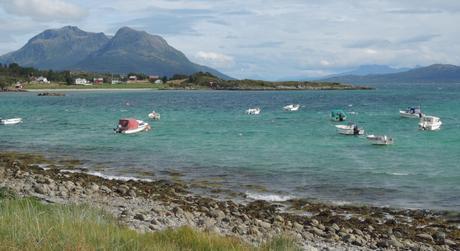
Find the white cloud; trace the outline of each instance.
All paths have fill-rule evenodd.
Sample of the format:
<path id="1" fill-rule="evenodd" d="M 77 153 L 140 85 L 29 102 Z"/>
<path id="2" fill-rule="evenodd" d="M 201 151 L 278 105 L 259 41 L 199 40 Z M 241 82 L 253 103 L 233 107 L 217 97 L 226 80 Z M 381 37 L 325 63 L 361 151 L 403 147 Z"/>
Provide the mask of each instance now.
<path id="1" fill-rule="evenodd" d="M 66 2 L 62 0 L 0 0 L 0 4 L 4 9 L 7 13 L 19 16 L 26 16 L 38 21 L 73 21 L 78 20 L 84 17 L 85 13 L 82 8 L 74 4 Z"/>
<path id="2" fill-rule="evenodd" d="M 323 59 L 324 60 L 320 60 L 320 64 L 323 66 L 329 66 L 332 64 L 328 61 Z"/>
<path id="3" fill-rule="evenodd" d="M 368 48 L 363 51 L 367 54 L 373 55 L 378 53 L 378 51 L 373 49 Z"/>
<path id="4" fill-rule="evenodd" d="M 233 66 L 234 65 L 234 61 L 233 57 L 219 53 L 213 52 L 208 52 L 200 51 L 196 53 L 195 57 L 199 63 L 205 64 L 214 67 L 225 68 L 229 68 Z"/>

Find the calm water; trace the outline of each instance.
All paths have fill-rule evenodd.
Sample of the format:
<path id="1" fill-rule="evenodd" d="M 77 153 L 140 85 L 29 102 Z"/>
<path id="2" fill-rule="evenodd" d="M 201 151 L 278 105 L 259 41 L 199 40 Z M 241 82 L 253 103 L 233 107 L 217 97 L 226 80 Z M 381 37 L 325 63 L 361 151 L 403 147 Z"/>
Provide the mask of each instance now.
<path id="1" fill-rule="evenodd" d="M 19 126 L 0 126 L 1 149 L 46 153 L 51 156 L 67 156 L 81 159 L 90 168 L 103 168 L 104 172 L 121 175 L 134 175 L 144 170 L 152 171 L 158 176 L 165 170 L 175 170 L 185 173 L 185 179 L 220 181 L 224 186 L 256 197 L 274 195 L 291 197 L 314 198 L 328 201 L 361 203 L 416 208 L 435 208 L 460 210 L 460 84 L 422 85 L 390 85 L 381 85 L 374 91 L 225 92 L 203 91 L 195 92 L 175 91 L 97 92 L 68 92 L 66 97 L 39 97 L 34 93 L 0 93 L 0 117 L 23 117 L 25 122 Z M 333 122 L 329 121 L 329 110 L 339 108 L 358 113 L 350 116 L 370 133 L 390 135 L 395 138 L 395 145 L 384 147 L 370 145 L 365 138 L 337 135 Z M 115 135 L 112 130 L 120 117 L 134 117 L 147 120 L 147 114 L 153 109 L 161 113 L 161 121 L 153 122 L 154 131 L 135 135 Z M 399 118 L 398 109 L 420 104 L 425 113 L 440 116 L 445 124 L 438 132 L 424 132 L 417 129 L 417 120 Z M 283 113 L 282 106 L 290 103 L 299 103 L 304 105 L 298 113 Z M 252 106 L 262 107 L 260 116 L 245 116 L 244 110 Z M 247 185 L 256 185 L 267 188 L 264 192 L 251 190 Z"/>

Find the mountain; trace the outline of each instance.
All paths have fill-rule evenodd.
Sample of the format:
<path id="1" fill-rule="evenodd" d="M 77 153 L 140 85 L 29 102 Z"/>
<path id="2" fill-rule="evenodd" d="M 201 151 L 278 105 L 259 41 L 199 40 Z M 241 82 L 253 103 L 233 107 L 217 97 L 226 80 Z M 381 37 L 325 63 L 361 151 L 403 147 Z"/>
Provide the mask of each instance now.
<path id="1" fill-rule="evenodd" d="M 322 79 L 326 79 L 336 77 L 349 75 L 353 75 L 362 76 L 372 74 L 381 74 L 396 73 L 406 71 L 411 69 L 409 68 L 394 68 L 390 66 L 386 65 L 379 65 L 374 64 L 370 65 L 361 65 L 358 67 L 345 72 L 318 77 L 314 77 L 306 75 L 291 76 L 279 79 L 280 81 L 293 80 L 308 81 Z"/>
<path id="2" fill-rule="evenodd" d="M 7 63 L 17 63 L 22 66 L 28 66 L 43 69 L 47 69 L 60 70 L 69 69 L 92 53 L 96 51 L 106 44 L 110 39 L 102 33 L 97 33 L 85 32 L 74 26 L 67 26 L 59 29 L 46 30 L 31 39 L 20 49 L 14 52 L 9 53 L 0 57 L 0 62 Z"/>
<path id="3" fill-rule="evenodd" d="M 164 76 L 171 76 L 175 74 L 184 74 L 188 75 L 198 72 L 209 72 L 223 79 L 231 79 L 231 78 L 211 68 L 193 63 L 181 52 L 169 45 L 162 37 L 149 34 L 143 31 L 139 31 L 126 27 L 120 28 L 112 38 L 100 33 L 94 33 L 86 32 L 72 26 L 67 26 L 60 29 L 47 30 L 34 37 L 23 47 L 17 51 L 1 56 L 0 62 L 5 63 L 15 62 L 22 66 L 32 66 L 40 69 L 67 70 L 81 70 L 95 72 L 127 73 L 132 72 Z"/>
<path id="4" fill-rule="evenodd" d="M 370 65 L 361 65 L 357 68 L 353 70 L 347 72 L 339 73 L 329 77 L 332 77 L 348 75 L 353 75 L 362 76 L 374 74 L 384 74 L 397 73 L 407 71 L 411 69 L 409 68 L 394 68 L 390 66 L 386 65 L 379 65 L 374 64 Z"/>
<path id="5" fill-rule="evenodd" d="M 331 82 L 341 82 L 358 84 L 369 83 L 460 83 L 460 66 L 445 64 L 434 64 L 426 67 L 421 67 L 402 72 L 385 74 L 374 74 L 361 76 L 355 75 L 345 75 L 322 79 L 322 81 Z"/>

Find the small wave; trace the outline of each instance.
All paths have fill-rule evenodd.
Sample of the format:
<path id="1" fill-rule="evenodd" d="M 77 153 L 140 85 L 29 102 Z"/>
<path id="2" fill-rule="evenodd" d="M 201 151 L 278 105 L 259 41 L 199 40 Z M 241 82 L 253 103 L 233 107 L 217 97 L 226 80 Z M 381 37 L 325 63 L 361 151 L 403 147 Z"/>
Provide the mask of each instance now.
<path id="1" fill-rule="evenodd" d="M 37 164 L 36 166 L 42 170 L 46 171 L 51 169 L 49 166 L 49 164 Z"/>
<path id="2" fill-rule="evenodd" d="M 136 181 L 153 182 L 153 180 L 151 179 L 142 178 L 138 178 L 130 176 L 117 176 L 104 174 L 100 172 L 84 172 L 80 170 L 69 170 L 63 169 L 65 170 L 61 170 L 61 172 L 66 173 L 84 173 L 89 175 L 99 177 L 108 180 L 131 181 Z"/>
<path id="3" fill-rule="evenodd" d="M 293 197 L 291 196 L 285 195 L 267 194 L 255 193 L 247 192 L 245 193 L 248 198 L 249 198 L 257 200 L 261 200 L 275 202 L 287 201 L 288 200 L 293 199 Z"/>
<path id="4" fill-rule="evenodd" d="M 343 206 L 352 204 L 352 203 L 348 201 L 338 200 L 333 200 L 332 199 L 331 204 L 339 206 Z"/>
<path id="5" fill-rule="evenodd" d="M 388 173 L 391 175 L 398 176 L 405 176 L 409 175 L 409 173 L 397 172 Z"/>

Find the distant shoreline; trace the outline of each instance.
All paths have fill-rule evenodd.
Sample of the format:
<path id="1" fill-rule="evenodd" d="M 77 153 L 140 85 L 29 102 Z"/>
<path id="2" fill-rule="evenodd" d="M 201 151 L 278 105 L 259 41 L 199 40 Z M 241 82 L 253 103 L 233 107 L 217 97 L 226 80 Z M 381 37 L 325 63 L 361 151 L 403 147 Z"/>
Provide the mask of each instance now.
<path id="1" fill-rule="evenodd" d="M 357 86 L 345 86 L 343 87 L 317 87 L 295 88 L 221 88 L 217 89 L 213 88 L 147 88 L 143 87 L 135 88 L 119 88 L 115 87 L 111 88 L 94 88 L 92 87 L 86 88 L 36 88 L 17 90 L 10 90 L 5 92 L 75 92 L 112 91 L 320 91 L 337 90 L 341 91 L 358 90 L 372 90 L 376 89 L 371 87 Z"/>
<path id="2" fill-rule="evenodd" d="M 84 92 L 103 91 L 140 91 L 155 90 L 157 89 L 145 88 L 122 88 L 124 89 L 116 88 L 112 88 L 114 89 L 108 88 L 97 88 L 89 89 L 91 88 L 85 89 L 81 89 L 77 88 L 73 89 L 69 88 L 70 89 L 48 89 L 44 88 L 46 89 L 26 89 L 27 92 L 68 92 L 66 91 L 75 92 Z"/>

